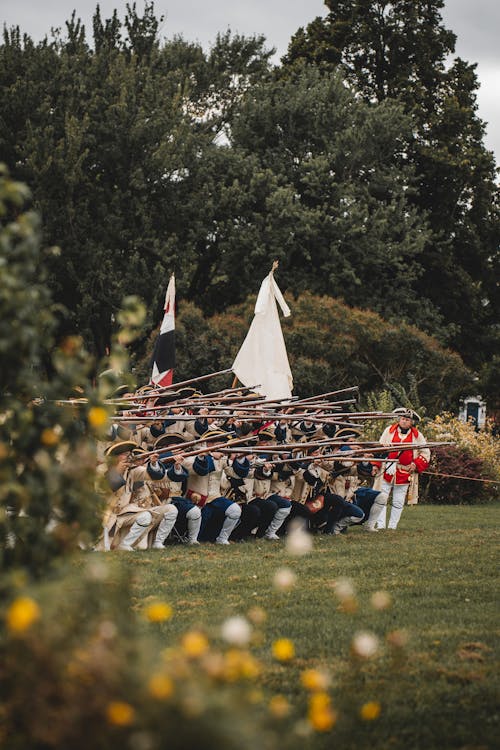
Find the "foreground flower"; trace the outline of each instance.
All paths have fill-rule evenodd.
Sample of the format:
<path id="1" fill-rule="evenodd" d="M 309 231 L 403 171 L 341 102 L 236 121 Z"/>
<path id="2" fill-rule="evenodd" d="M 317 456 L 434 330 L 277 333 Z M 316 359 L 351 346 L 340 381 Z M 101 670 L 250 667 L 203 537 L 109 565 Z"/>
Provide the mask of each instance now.
<path id="1" fill-rule="evenodd" d="M 166 700 L 174 693 L 174 685 L 171 679 L 166 675 L 159 673 L 152 675 L 148 683 L 148 693 L 154 698 L 158 700 Z"/>
<path id="2" fill-rule="evenodd" d="M 130 704 L 120 701 L 114 701 L 109 703 L 106 709 L 106 715 L 108 723 L 117 726 L 128 726 L 133 723 L 135 716 L 135 710 Z"/>
<path id="3" fill-rule="evenodd" d="M 345 578 L 341 578 L 335 581 L 334 588 L 335 594 L 337 598 L 341 601 L 354 598 L 356 594 L 354 587 L 352 583 L 349 579 Z"/>
<path id="4" fill-rule="evenodd" d="M 207 637 L 202 633 L 198 631 L 190 631 L 183 636 L 181 643 L 183 651 L 187 656 L 194 658 L 201 656 L 209 649 L 209 643 Z"/>
<path id="5" fill-rule="evenodd" d="M 272 697 L 269 703 L 269 710 L 272 715 L 277 718 L 283 718 L 287 717 L 290 712 L 290 705 L 288 701 L 283 695 L 277 695 Z"/>
<path id="6" fill-rule="evenodd" d="M 40 440 L 43 445 L 47 447 L 51 447 L 58 444 L 60 440 L 61 434 L 55 429 L 49 428 L 45 428 L 41 434 Z"/>
<path id="7" fill-rule="evenodd" d="M 301 523 L 299 523 L 292 526 L 289 530 L 286 537 L 286 549 L 289 554 L 300 556 L 307 554 L 313 549 L 313 541 L 311 535 L 307 532 L 305 530 Z"/>
<path id="8" fill-rule="evenodd" d="M 247 645 L 251 637 L 252 632 L 252 628 L 249 622 L 242 616 L 236 616 L 227 619 L 221 626 L 221 634 L 223 639 L 227 642 L 234 645 L 241 646 Z"/>
<path id="9" fill-rule="evenodd" d="M 330 697 L 326 692 L 319 692 L 312 695 L 309 702 L 308 719 L 311 725 L 316 731 L 325 732 L 333 728 L 337 720 L 337 713 L 332 709 Z"/>
<path id="10" fill-rule="evenodd" d="M 273 584 L 276 589 L 281 590 L 290 590 L 295 585 L 296 581 L 296 576 L 294 572 L 289 568 L 284 567 L 276 570 L 273 580 Z"/>
<path id="11" fill-rule="evenodd" d="M 222 675 L 228 682 L 234 682 L 241 679 L 252 680 L 259 676 L 260 672 L 260 665 L 249 652 L 236 649 L 230 649 L 224 656 L 224 663 Z"/>
<path id="12" fill-rule="evenodd" d="M 381 704 L 377 701 L 371 701 L 366 703 L 361 707 L 360 711 L 360 715 L 362 719 L 366 721 L 370 721 L 374 720 L 378 718 L 381 712 Z"/>
<path id="13" fill-rule="evenodd" d="M 379 646 L 379 640 L 374 634 L 367 632 L 360 632 L 355 635 L 352 641 L 351 650 L 354 655 L 361 658 L 371 658 L 377 653 Z"/>
<path id="14" fill-rule="evenodd" d="M 295 655 L 295 648 L 293 643 L 291 640 L 284 638 L 275 641 L 272 645 L 272 652 L 275 659 L 281 662 L 285 662 L 289 661 L 293 659 Z"/>
<path id="15" fill-rule="evenodd" d="M 92 407 L 88 413 L 88 421 L 91 426 L 98 429 L 106 424 L 108 416 L 107 412 L 104 408 L 100 407 Z"/>
<path id="16" fill-rule="evenodd" d="M 330 681 L 329 677 L 325 672 L 315 669 L 307 669 L 301 673 L 301 682 L 304 687 L 311 692 L 320 691 L 324 691 L 329 685 Z"/>
<path id="17" fill-rule="evenodd" d="M 39 605 L 32 599 L 28 597 L 19 597 L 11 604 L 7 611 L 6 618 L 6 624 L 9 631 L 14 634 L 22 634 L 34 624 L 40 617 L 41 613 Z"/>
<path id="18" fill-rule="evenodd" d="M 390 594 L 384 591 L 377 591 L 372 595 L 370 600 L 373 608 L 377 610 L 385 610 L 391 606 L 392 600 Z"/>
<path id="19" fill-rule="evenodd" d="M 145 611 L 145 615 L 147 619 L 151 622 L 161 622 L 169 620 L 172 616 L 173 612 L 172 607 L 168 604 L 164 602 L 157 602 L 146 607 Z"/>

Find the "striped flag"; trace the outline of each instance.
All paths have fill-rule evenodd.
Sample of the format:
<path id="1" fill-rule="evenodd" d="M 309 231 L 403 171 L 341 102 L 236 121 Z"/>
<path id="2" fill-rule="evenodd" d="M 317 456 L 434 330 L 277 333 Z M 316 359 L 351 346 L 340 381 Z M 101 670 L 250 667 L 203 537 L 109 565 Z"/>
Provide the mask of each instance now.
<path id="1" fill-rule="evenodd" d="M 160 330 L 159 335 L 156 341 L 152 359 L 152 366 L 151 383 L 158 386 L 164 386 L 171 385 L 173 381 L 173 372 L 175 365 L 175 278 L 173 273 L 170 278 L 165 297 L 164 311 L 164 315 Z"/>

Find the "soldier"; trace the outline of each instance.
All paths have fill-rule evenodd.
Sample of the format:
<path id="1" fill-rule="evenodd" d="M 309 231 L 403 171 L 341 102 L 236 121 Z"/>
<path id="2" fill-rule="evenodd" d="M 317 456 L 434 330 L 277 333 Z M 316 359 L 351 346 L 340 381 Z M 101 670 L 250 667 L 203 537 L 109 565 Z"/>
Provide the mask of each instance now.
<path id="1" fill-rule="evenodd" d="M 148 480 L 161 480 L 166 472 L 165 467 L 158 461 L 159 455 L 154 453 L 146 464 L 141 464 L 137 446 L 133 441 L 124 441 L 110 446 L 106 452 L 110 463 L 106 476 L 112 495 L 110 499 L 110 505 L 105 518 L 105 540 L 108 535 L 111 539 L 111 548 L 129 551 L 147 548 L 149 542 L 155 550 L 162 548 L 175 523 L 178 513 L 177 508 L 170 504 L 163 504 L 148 486 Z"/>
<path id="2" fill-rule="evenodd" d="M 202 516 L 201 527 L 199 537 L 199 541 L 214 541 L 218 544 L 228 545 L 230 536 L 241 516 L 241 508 L 237 503 L 223 495 L 225 488 L 220 488 L 225 477 L 224 470 L 228 464 L 228 459 L 221 453 L 215 450 L 186 459 L 184 466 L 188 471 L 187 490 L 186 494 L 189 500 L 199 496 Z M 227 439 L 227 434 L 217 430 L 211 430 L 200 437 L 204 441 L 220 434 L 221 442 Z M 233 463 L 237 463 L 239 459 L 235 459 Z"/>
<path id="3" fill-rule="evenodd" d="M 400 408 L 395 410 L 399 417 L 398 421 L 385 429 L 380 438 L 380 444 L 392 448 L 388 451 L 383 468 L 383 476 L 379 487 L 375 487 L 380 491 L 375 500 L 365 527 L 366 531 L 377 531 L 376 524 L 385 513 L 389 497 L 392 491 L 392 505 L 388 529 L 396 530 L 401 516 L 408 491 L 414 492 L 419 473 L 425 470 L 429 464 L 430 458 L 430 450 L 424 447 L 404 450 L 404 443 L 423 445 L 427 442 L 424 437 L 415 426 L 421 418 L 411 409 Z M 377 465 L 381 462 L 371 461 Z"/>
<path id="4" fill-rule="evenodd" d="M 187 483 L 188 473 L 183 466 L 184 454 L 178 453 L 174 456 L 170 448 L 182 445 L 185 441 L 185 434 L 167 433 L 156 440 L 155 447 L 159 454 L 160 462 L 164 465 L 166 470 L 164 476 L 158 480 L 151 480 L 150 486 L 158 497 L 164 502 L 169 502 L 177 508 L 178 514 L 174 527 L 181 536 L 187 531 L 187 540 L 189 545 L 199 545 L 198 539 L 201 523 L 201 509 L 194 503 L 184 496 L 184 489 Z"/>

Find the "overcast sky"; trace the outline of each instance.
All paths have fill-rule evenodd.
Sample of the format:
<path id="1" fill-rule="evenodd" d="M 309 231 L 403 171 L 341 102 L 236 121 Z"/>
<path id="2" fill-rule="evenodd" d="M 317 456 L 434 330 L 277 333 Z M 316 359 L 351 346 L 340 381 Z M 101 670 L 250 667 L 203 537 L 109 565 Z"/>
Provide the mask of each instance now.
<path id="1" fill-rule="evenodd" d="M 194 0 L 155 0 L 155 13 L 166 17 L 162 29 L 162 36 L 167 37 L 181 33 L 188 41 L 197 41 L 207 48 L 219 31 L 231 30 L 246 35 L 255 33 L 264 34 L 270 47 L 276 47 L 278 59 L 286 51 L 289 39 L 299 26 L 303 26 L 319 15 L 325 15 L 326 9 L 322 0 Z M 446 0 L 443 15 L 445 23 L 458 36 L 456 53 L 469 62 L 478 62 L 477 72 L 481 85 L 478 95 L 479 115 L 487 124 L 485 143 L 496 155 L 496 161 L 500 166 L 500 98 L 498 91 L 500 80 L 500 0 Z M 98 0 L 0 0 L 0 25 L 17 25 L 37 41 L 50 32 L 51 27 L 62 27 L 74 8 L 86 26 L 88 36 L 91 29 L 91 19 Z M 100 0 L 101 16 L 108 19 L 115 7 L 123 19 L 127 0 Z M 136 1 L 139 12 L 143 10 L 143 0 Z"/>

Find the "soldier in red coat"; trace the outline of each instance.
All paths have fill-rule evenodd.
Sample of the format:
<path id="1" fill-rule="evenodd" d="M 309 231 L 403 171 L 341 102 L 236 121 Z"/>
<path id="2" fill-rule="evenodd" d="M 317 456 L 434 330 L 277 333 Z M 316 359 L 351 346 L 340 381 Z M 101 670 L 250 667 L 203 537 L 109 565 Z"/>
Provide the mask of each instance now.
<path id="1" fill-rule="evenodd" d="M 430 458 L 430 450 L 425 447 L 426 441 L 424 437 L 415 426 L 419 420 L 419 416 L 411 409 L 400 408 L 395 410 L 399 417 L 398 421 L 385 429 L 379 441 L 381 445 L 390 447 L 383 465 L 383 476 L 379 493 L 372 507 L 369 518 L 365 526 L 367 531 L 377 531 L 376 524 L 385 517 L 386 509 L 389 497 L 392 493 L 392 504 L 388 528 L 393 530 L 397 528 L 403 509 L 405 501 L 410 485 L 416 481 L 418 474 L 425 470 L 429 464 Z M 404 449 L 405 443 L 418 447 Z"/>

